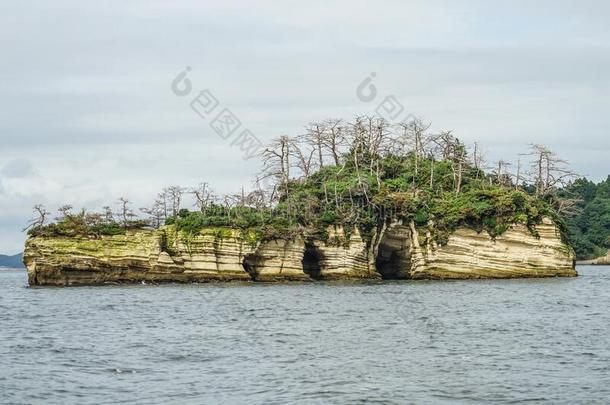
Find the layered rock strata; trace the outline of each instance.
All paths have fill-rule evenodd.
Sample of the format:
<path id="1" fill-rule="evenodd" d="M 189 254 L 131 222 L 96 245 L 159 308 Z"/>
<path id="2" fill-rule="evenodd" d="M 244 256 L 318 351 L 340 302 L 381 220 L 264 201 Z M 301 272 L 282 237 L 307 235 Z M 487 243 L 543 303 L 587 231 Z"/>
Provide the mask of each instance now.
<path id="1" fill-rule="evenodd" d="M 376 232 L 367 242 L 356 228 L 348 232 L 340 227 L 328 229 L 328 237 L 323 240 L 303 237 L 287 240 L 258 241 L 253 233 L 225 228 L 206 228 L 196 235 L 186 235 L 169 226 L 156 230 L 128 231 L 126 235 L 104 236 L 98 238 L 76 237 L 32 237 L 26 243 L 24 257 L 30 285 L 71 285 L 140 282 L 271 281 L 358 279 L 452 279 L 575 276 L 573 250 L 562 241 L 556 226 L 546 218 L 536 229 L 537 237 L 523 225 L 514 225 L 503 234 L 494 239 L 484 232 L 480 233 L 464 228 L 456 230 L 445 245 L 437 245 L 429 234 L 424 236 L 413 224 L 391 223 Z"/>
<path id="2" fill-rule="evenodd" d="M 548 218 L 535 228 L 539 236 L 534 236 L 525 225 L 513 225 L 504 233 L 492 240 L 486 232 L 478 233 L 470 229 L 462 228 L 450 235 L 448 243 L 440 247 L 433 243 L 425 249 L 416 243 L 413 247 L 413 260 L 410 276 L 415 279 L 458 279 L 481 278 L 507 278 L 576 276 L 573 250 L 563 242 L 555 225 Z"/>

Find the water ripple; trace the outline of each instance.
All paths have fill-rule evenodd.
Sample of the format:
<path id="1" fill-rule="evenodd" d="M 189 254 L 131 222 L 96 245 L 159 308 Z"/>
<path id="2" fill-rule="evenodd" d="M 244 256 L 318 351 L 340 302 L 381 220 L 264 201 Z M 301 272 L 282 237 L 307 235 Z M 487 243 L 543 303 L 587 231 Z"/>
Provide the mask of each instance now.
<path id="1" fill-rule="evenodd" d="M 270 284 L 240 283 L 236 284 L 148 285 L 65 288 L 22 288 L 26 281 L 24 272 L 0 271 L 0 403 L 100 404 L 109 403 L 207 403 L 321 404 L 368 403 L 386 404 L 521 403 L 604 403 L 610 394 L 610 267 L 583 267 L 576 279 L 484 280 L 472 282 L 381 282 Z"/>

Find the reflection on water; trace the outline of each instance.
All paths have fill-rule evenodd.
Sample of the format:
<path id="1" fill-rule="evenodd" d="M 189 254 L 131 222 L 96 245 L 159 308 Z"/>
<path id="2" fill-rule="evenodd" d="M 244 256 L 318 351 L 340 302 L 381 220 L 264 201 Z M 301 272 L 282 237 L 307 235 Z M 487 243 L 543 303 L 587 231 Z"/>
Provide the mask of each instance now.
<path id="1" fill-rule="evenodd" d="M 579 278 L 435 282 L 415 281 L 350 283 L 147 285 L 64 288 L 27 288 L 24 271 L 0 271 L 0 402 L 93 403 L 139 402 L 144 403 L 344 403 L 371 402 L 388 403 L 527 402 L 569 403 L 604 402 L 610 395 L 610 267 L 581 267 Z"/>

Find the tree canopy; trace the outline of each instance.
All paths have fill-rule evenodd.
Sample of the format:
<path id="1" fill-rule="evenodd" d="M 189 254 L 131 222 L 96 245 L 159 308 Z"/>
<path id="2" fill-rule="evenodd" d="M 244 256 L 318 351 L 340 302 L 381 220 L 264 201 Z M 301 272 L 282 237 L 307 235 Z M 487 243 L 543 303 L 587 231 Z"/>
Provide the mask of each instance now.
<path id="1" fill-rule="evenodd" d="M 579 259 L 590 259 L 605 255 L 610 247 L 610 175 L 607 179 L 597 184 L 584 178 L 580 178 L 561 190 L 560 194 L 565 199 L 572 199 L 576 201 L 574 210 L 565 216 L 568 227 L 570 239 Z"/>
<path id="2" fill-rule="evenodd" d="M 106 206 L 103 213 L 72 212 L 70 206 L 54 223 L 46 224 L 48 212 L 37 205 L 38 218 L 31 220 L 30 229 L 31 234 L 79 234 L 96 236 L 123 232 L 132 227 L 158 227 L 171 224 L 181 231 L 193 234 L 205 227 L 230 227 L 253 230 L 263 238 L 290 238 L 297 234 L 306 235 L 323 234 L 329 225 L 342 225 L 346 230 L 358 227 L 365 237 L 388 221 L 402 219 L 426 228 L 441 244 L 456 227 L 465 226 L 497 236 L 514 223 L 524 223 L 535 233 L 535 226 L 546 216 L 551 217 L 559 226 L 564 236 L 572 240 L 580 255 L 599 253 L 607 247 L 608 184 L 596 186 L 585 180 L 578 180 L 564 161 L 543 145 L 530 145 L 526 162 L 513 165 L 503 160 L 487 166 L 477 144 L 469 148 L 449 131 L 432 132 L 429 124 L 420 119 L 394 124 L 380 118 L 364 116 L 349 122 L 333 119 L 307 124 L 304 133 L 293 136 L 281 136 L 271 142 L 261 155 L 262 169 L 250 190 L 218 197 L 206 181 L 192 188 L 173 186 L 164 188 L 151 205 L 140 210 L 147 218 L 138 220 L 127 199 L 120 198 L 118 213 Z M 590 214 L 606 220 L 605 224 L 590 221 Z M 194 210 L 185 209 L 186 196 L 191 198 Z"/>

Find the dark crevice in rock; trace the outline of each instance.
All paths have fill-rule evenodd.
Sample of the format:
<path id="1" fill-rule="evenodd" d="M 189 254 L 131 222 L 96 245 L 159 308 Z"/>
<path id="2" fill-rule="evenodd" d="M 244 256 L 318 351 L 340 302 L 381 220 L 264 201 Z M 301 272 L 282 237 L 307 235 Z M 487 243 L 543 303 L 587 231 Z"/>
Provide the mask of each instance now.
<path id="1" fill-rule="evenodd" d="M 169 254 L 168 249 L 168 245 L 167 236 L 164 230 L 163 232 L 161 232 L 159 239 L 159 244 L 160 250 L 161 252 L 165 252 Z"/>
<path id="2" fill-rule="evenodd" d="M 402 226 L 398 229 L 392 230 L 388 230 L 383 237 L 379 245 L 375 263 L 377 272 L 380 273 L 383 279 L 406 279 L 410 278 L 411 262 L 411 257 L 408 233 Z"/>
<path id="3" fill-rule="evenodd" d="M 254 254 L 248 254 L 244 256 L 242 263 L 244 270 L 248 273 L 252 280 L 256 280 L 257 275 L 256 266 L 257 261 L 258 257 L 257 255 L 253 253 Z"/>
<path id="4" fill-rule="evenodd" d="M 323 256 L 317 247 L 311 242 L 306 242 L 302 262 L 303 271 L 307 274 L 313 279 L 319 279 L 321 275 L 321 263 L 320 263 L 323 258 Z"/>

